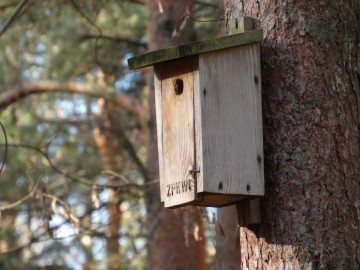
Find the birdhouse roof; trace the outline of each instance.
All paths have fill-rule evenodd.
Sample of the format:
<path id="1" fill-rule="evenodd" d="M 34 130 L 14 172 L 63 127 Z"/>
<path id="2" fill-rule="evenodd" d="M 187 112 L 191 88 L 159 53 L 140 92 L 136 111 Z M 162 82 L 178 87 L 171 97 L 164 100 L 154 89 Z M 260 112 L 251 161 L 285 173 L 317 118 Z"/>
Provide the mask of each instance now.
<path id="1" fill-rule="evenodd" d="M 189 44 L 180 45 L 146 53 L 138 56 L 134 57 L 128 59 L 128 65 L 130 70 L 132 70 L 154 65 L 163 62 L 178 59 L 184 57 L 195 55 L 199 54 L 223 49 L 247 44 L 261 41 L 263 37 L 263 33 L 262 30 L 255 30 L 253 31 L 249 31 L 233 35 L 210 39 Z"/>

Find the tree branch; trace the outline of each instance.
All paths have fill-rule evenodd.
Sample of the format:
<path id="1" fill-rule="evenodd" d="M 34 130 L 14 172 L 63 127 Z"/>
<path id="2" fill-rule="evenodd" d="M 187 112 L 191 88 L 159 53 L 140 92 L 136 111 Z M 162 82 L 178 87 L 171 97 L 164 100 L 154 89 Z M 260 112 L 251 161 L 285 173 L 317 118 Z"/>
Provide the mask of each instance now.
<path id="1" fill-rule="evenodd" d="M 59 92 L 71 94 L 81 94 L 90 96 L 96 98 L 103 98 L 108 101 L 113 103 L 117 106 L 122 108 L 132 113 L 135 117 L 141 121 L 147 121 L 149 117 L 148 112 L 145 108 L 134 99 L 128 95 L 120 92 L 107 93 L 105 92 L 95 91 L 91 88 L 87 86 L 78 84 L 51 82 L 53 81 L 47 81 L 43 82 L 26 84 L 15 90 L 10 90 L 0 95 L 0 110 L 5 108 L 15 102 L 28 96 L 33 94 L 50 93 L 55 93 Z"/>
<path id="2" fill-rule="evenodd" d="M 24 7 L 28 0 L 22 0 L 17 6 L 15 10 L 12 14 L 7 20 L 1 28 L 0 31 L 0 36 L 8 29 L 17 17 L 21 11 L 23 7 Z"/>
<path id="3" fill-rule="evenodd" d="M 29 193 L 18 200 L 9 204 L 5 205 L 0 207 L 0 211 L 1 211 L 10 210 L 8 209 L 14 208 L 19 205 L 31 198 L 36 191 L 39 185 L 40 180 L 37 181 L 37 182 Z"/>
<path id="4" fill-rule="evenodd" d="M 8 2 L 2 3 L 0 5 L 0 10 L 2 11 L 10 7 L 15 6 L 19 3 L 16 1 L 10 1 L 12 2 Z"/>
<path id="5" fill-rule="evenodd" d="M 24 144 L 14 144 L 10 143 L 9 142 L 8 147 L 21 148 L 28 149 L 33 151 L 39 154 L 46 159 L 46 160 L 51 168 L 56 172 L 70 180 L 87 186 L 92 186 L 94 183 L 81 178 L 77 178 L 73 176 L 69 173 L 63 172 L 60 168 L 56 166 L 49 156 L 48 153 L 35 146 Z M 115 188 L 119 189 L 123 191 L 129 192 L 133 189 L 138 191 L 142 191 L 147 187 L 144 185 L 133 183 L 121 183 L 117 182 L 119 183 L 101 184 L 96 184 L 97 187 L 106 188 Z M 0 146 L 2 146 L 1 143 Z"/>
<path id="6" fill-rule="evenodd" d="M 91 39 L 99 39 L 108 40 L 112 42 L 121 43 L 127 43 L 130 45 L 132 45 L 144 48 L 146 49 L 147 48 L 147 44 L 144 42 L 138 41 L 123 37 L 114 37 L 102 35 L 101 36 L 97 35 L 89 34 L 85 34 L 80 37 L 81 40 L 83 41 Z"/>
<path id="7" fill-rule="evenodd" d="M 92 115 L 85 117 L 73 117 L 61 118 L 41 116 L 35 115 L 34 118 L 42 122 L 50 123 L 54 124 L 63 123 L 76 126 L 89 123 L 91 122 L 100 121 L 99 117 Z"/>
<path id="8" fill-rule="evenodd" d="M 129 140 L 119 122 L 114 114 L 112 114 L 114 113 L 110 114 L 110 120 L 115 130 L 119 135 L 122 139 L 122 145 L 131 157 L 134 162 L 137 166 L 141 175 L 142 175 L 145 180 L 148 180 L 147 171 L 147 169 L 137 154 L 136 150 L 135 150 L 134 146 Z"/>
<path id="9" fill-rule="evenodd" d="M 126 0 L 126 1 L 136 4 L 145 5 L 145 1 L 147 0 Z"/>

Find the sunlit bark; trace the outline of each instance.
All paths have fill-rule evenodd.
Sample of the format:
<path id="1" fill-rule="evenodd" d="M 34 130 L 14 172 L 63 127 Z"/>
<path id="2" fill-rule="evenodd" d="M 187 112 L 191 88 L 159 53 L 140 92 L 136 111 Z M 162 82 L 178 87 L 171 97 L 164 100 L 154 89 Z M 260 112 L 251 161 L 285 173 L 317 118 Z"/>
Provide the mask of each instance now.
<path id="1" fill-rule="evenodd" d="M 262 43 L 262 69 L 266 194 L 261 205 L 262 225 L 251 228 L 241 227 L 240 237 L 242 269 L 358 269 L 360 265 L 360 220 L 359 216 L 360 180 L 360 90 L 359 86 L 360 62 L 360 4 L 359 0 L 341 1 L 265 1 L 244 0 L 244 13 L 258 19 L 258 26 L 264 30 L 264 39 Z"/>

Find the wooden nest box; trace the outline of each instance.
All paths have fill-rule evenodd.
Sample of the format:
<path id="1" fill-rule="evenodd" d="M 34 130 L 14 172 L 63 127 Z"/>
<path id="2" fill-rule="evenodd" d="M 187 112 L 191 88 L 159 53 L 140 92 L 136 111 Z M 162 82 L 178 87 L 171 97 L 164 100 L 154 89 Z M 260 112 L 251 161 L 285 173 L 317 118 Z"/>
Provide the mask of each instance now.
<path id="1" fill-rule="evenodd" d="M 130 70 L 154 65 L 154 74 L 156 97 L 156 113 L 160 172 L 161 199 L 167 207 L 176 207 L 186 205 L 219 207 L 235 203 L 242 200 L 264 195 L 264 172 L 261 95 L 260 42 L 263 38 L 261 29 L 242 33 L 150 52 L 128 60 Z"/>

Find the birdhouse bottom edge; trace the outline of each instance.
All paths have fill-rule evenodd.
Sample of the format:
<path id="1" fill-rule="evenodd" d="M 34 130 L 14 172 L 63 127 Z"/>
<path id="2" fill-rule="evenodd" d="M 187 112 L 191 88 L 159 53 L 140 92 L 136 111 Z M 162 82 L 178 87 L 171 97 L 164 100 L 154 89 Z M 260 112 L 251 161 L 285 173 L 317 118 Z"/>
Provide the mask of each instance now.
<path id="1" fill-rule="evenodd" d="M 177 208 L 185 206 L 193 206 L 214 207 L 219 208 L 235 204 L 241 201 L 250 200 L 261 197 L 261 196 L 254 195 L 250 195 L 228 194 L 223 194 L 215 193 L 204 192 L 200 193 L 196 193 L 196 199 L 193 201 L 187 202 L 182 204 L 174 205 L 169 206 L 165 205 L 166 208 L 171 208 L 169 209 Z"/>

